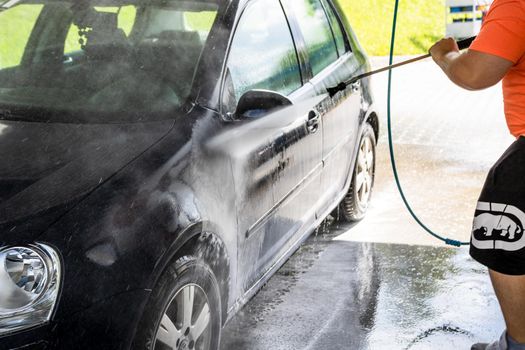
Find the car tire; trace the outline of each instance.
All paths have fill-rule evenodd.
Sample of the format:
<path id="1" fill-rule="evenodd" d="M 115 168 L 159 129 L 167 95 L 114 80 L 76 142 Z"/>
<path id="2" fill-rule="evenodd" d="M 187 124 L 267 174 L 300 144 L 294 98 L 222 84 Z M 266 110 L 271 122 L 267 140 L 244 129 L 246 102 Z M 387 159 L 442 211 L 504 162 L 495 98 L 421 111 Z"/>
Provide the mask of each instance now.
<path id="1" fill-rule="evenodd" d="M 207 265 L 191 256 L 185 256 L 178 259 L 171 265 L 164 272 L 145 307 L 143 316 L 136 333 L 133 348 L 143 350 L 162 350 L 166 349 L 181 350 L 219 350 L 220 336 L 222 322 L 219 286 L 213 273 Z"/>
<path id="2" fill-rule="evenodd" d="M 376 149 L 376 139 L 374 131 L 371 125 L 366 122 L 361 135 L 355 166 L 351 174 L 352 177 L 349 189 L 347 193 L 336 209 L 332 214 L 336 220 L 343 222 L 355 222 L 363 219 L 368 208 L 374 183 L 375 171 Z"/>

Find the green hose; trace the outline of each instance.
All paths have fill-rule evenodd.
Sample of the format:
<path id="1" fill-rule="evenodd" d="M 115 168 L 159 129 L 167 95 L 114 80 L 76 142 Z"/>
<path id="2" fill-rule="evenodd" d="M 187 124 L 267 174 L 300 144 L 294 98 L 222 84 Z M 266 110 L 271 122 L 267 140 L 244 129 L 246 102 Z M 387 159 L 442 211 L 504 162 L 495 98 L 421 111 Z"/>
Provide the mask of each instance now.
<path id="1" fill-rule="evenodd" d="M 420 220 L 411 207 L 406 198 L 398 176 L 397 168 L 395 160 L 391 123 L 391 92 L 392 70 L 388 70 L 388 75 L 387 109 L 387 118 L 388 140 L 391 163 L 394 176 L 397 187 L 403 201 L 407 209 L 416 222 L 427 232 L 431 235 L 449 245 L 459 247 L 463 245 L 469 245 L 469 242 L 463 242 L 447 238 L 444 237 L 434 232 L 429 228 Z M 393 65 L 393 58 L 397 20 L 399 0 L 395 0 L 395 4 L 391 38 L 389 60 L 389 65 Z"/>

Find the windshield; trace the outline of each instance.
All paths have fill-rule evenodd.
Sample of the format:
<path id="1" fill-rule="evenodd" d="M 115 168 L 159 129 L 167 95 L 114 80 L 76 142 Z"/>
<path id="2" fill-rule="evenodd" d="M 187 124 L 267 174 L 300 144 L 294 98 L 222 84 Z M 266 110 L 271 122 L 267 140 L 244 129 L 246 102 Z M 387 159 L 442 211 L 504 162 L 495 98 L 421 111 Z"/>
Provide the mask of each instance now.
<path id="1" fill-rule="evenodd" d="M 206 40 L 216 17 L 217 5 L 203 1 L 195 2 L 168 0 L 157 3 L 100 3 L 80 2 L 0 0 L 0 119 L 20 119 L 34 121 L 87 122 L 112 122 L 149 120 L 163 116 L 181 106 L 188 98 L 198 62 Z"/>

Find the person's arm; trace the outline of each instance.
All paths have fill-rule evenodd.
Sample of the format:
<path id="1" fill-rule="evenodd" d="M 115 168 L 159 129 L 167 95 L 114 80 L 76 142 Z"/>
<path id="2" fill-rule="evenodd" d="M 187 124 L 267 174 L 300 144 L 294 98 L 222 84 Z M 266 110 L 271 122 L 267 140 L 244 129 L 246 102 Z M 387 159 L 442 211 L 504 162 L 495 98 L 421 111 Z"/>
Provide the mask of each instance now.
<path id="1" fill-rule="evenodd" d="M 450 37 L 439 41 L 431 47 L 429 51 L 435 61 L 449 78 L 453 82 L 461 87 L 470 90 L 479 90 L 487 88 L 499 82 L 513 65 L 513 62 L 495 55 L 473 50 L 469 50 L 460 54 L 456 41 Z"/>

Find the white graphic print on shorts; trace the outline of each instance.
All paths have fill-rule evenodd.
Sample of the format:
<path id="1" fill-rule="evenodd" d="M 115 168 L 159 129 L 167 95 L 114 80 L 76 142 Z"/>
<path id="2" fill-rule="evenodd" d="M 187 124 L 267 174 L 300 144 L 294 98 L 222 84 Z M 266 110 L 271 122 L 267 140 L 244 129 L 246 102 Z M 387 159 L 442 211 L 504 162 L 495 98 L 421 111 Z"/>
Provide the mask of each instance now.
<path id="1" fill-rule="evenodd" d="M 524 229 L 523 223 L 525 223 L 525 214 L 519 209 L 513 206 L 505 204 L 484 202 L 478 202 L 472 230 L 472 245 L 479 249 L 500 249 L 510 251 L 514 251 L 519 250 L 525 247 L 525 237 L 523 233 Z"/>

